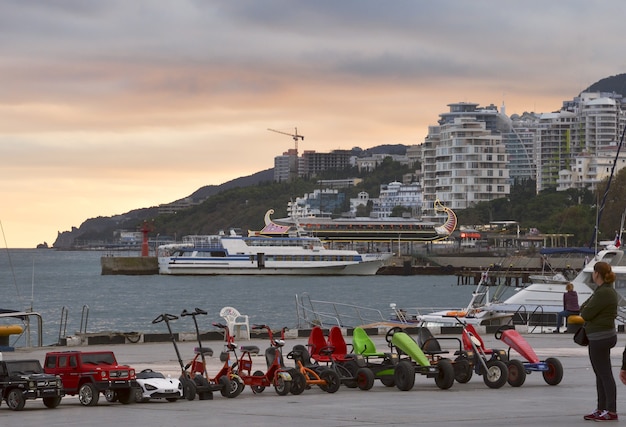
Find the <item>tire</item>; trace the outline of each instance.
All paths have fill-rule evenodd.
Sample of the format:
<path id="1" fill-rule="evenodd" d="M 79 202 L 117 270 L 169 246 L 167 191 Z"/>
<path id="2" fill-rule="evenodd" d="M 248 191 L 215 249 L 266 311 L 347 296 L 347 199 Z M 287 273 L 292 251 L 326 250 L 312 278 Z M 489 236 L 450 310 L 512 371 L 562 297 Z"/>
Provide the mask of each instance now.
<path id="1" fill-rule="evenodd" d="M 294 395 L 299 395 L 303 393 L 306 388 L 307 384 L 307 380 L 304 374 L 302 374 L 298 369 L 293 369 L 290 373 L 292 377 L 290 393 Z"/>
<path id="2" fill-rule="evenodd" d="M 234 398 L 240 395 L 244 389 L 245 385 L 242 380 L 238 377 L 233 376 L 230 381 L 231 381 L 231 387 L 232 393 L 227 397 L 231 398 Z"/>
<path id="3" fill-rule="evenodd" d="M 135 400 L 135 389 L 130 388 L 128 389 L 119 390 L 117 393 L 118 398 L 119 402 L 126 405 L 134 402 Z"/>
<path id="4" fill-rule="evenodd" d="M 88 382 L 81 385 L 78 392 L 79 402 L 84 406 L 93 406 L 97 405 L 99 398 L 99 392 L 92 383 Z"/>
<path id="5" fill-rule="evenodd" d="M 108 389 L 103 393 L 106 401 L 112 403 L 117 402 L 118 400 L 118 396 L 116 392 L 112 390 Z"/>
<path id="6" fill-rule="evenodd" d="M 213 395 L 211 390 L 210 392 L 210 384 L 208 380 L 204 377 L 200 375 L 196 375 L 194 378 L 194 382 L 196 386 L 196 392 L 198 395 L 199 400 L 213 400 Z M 203 388 L 209 391 L 202 391 L 198 393 L 198 388 Z"/>
<path id="7" fill-rule="evenodd" d="M 563 375 L 563 368 L 561 363 L 558 359 L 554 358 L 549 358 L 544 361 L 549 367 L 548 371 L 543 371 L 543 377 L 545 381 L 548 385 L 558 385 L 562 381 Z"/>
<path id="8" fill-rule="evenodd" d="M 276 374 L 274 380 L 274 388 L 277 394 L 281 396 L 284 396 L 288 394 L 291 390 L 291 381 L 287 381 L 280 375 Z"/>
<path id="9" fill-rule="evenodd" d="M 341 364 L 341 367 L 345 369 L 349 374 L 350 377 L 355 377 L 356 373 L 359 368 L 358 364 L 353 360 L 349 360 Z"/>
<path id="10" fill-rule="evenodd" d="M 453 386 L 455 379 L 455 374 L 453 365 L 449 359 L 442 359 L 437 362 L 438 372 L 437 376 L 435 378 L 435 382 L 438 387 L 443 390 L 447 390 Z"/>
<path id="11" fill-rule="evenodd" d="M 179 379 L 182 385 L 183 389 L 183 397 L 187 399 L 189 401 L 193 401 L 195 398 L 197 389 L 195 383 L 190 379 L 185 376 L 181 376 Z"/>
<path id="12" fill-rule="evenodd" d="M 44 397 L 43 400 L 44 405 L 48 408 L 52 409 L 58 407 L 63 397 L 59 396 L 54 396 L 56 397 Z"/>
<path id="13" fill-rule="evenodd" d="M 380 380 L 383 385 L 387 387 L 394 387 L 396 383 L 394 377 L 381 377 Z"/>
<path id="14" fill-rule="evenodd" d="M 233 385 L 230 379 L 225 375 L 223 375 L 218 379 L 218 383 L 220 386 L 220 394 L 224 397 L 230 398 L 233 393 Z M 234 391 L 236 391 L 236 387 L 235 389 Z"/>
<path id="15" fill-rule="evenodd" d="M 526 377 L 526 373 L 525 368 L 522 362 L 515 359 L 511 359 L 508 363 L 508 383 L 513 387 L 519 387 L 523 385 L 525 381 Z"/>
<path id="16" fill-rule="evenodd" d="M 405 360 L 398 363 L 395 368 L 394 375 L 394 379 L 396 387 L 400 390 L 404 391 L 408 391 L 412 389 L 414 385 L 415 381 L 415 369 L 411 362 Z"/>
<path id="17" fill-rule="evenodd" d="M 368 368 L 358 368 L 356 375 L 356 384 L 360 390 L 369 390 L 374 386 L 375 376 L 372 370 Z"/>
<path id="18" fill-rule="evenodd" d="M 8 392 L 6 399 L 6 402 L 9 408 L 14 411 L 20 411 L 24 408 L 25 404 L 25 399 L 22 393 L 19 389 L 13 389 Z"/>
<path id="19" fill-rule="evenodd" d="M 252 385 L 251 387 L 254 393 L 262 393 L 265 389 L 265 387 L 263 386 Z M 264 376 L 264 374 L 262 371 L 258 370 L 253 373 L 253 376 Z"/>
<path id="20" fill-rule="evenodd" d="M 150 399 L 144 399 L 143 394 L 143 389 L 140 387 L 134 389 L 134 394 L 136 404 L 137 403 L 143 403 L 148 401 Z"/>
<path id="21" fill-rule="evenodd" d="M 472 367 L 469 361 L 465 359 L 461 359 L 456 361 L 453 365 L 455 374 L 455 380 L 459 383 L 465 383 L 469 382 L 473 375 Z"/>
<path id="22" fill-rule="evenodd" d="M 491 360 L 486 362 L 487 368 L 487 372 L 483 372 L 483 379 L 485 384 L 490 388 L 496 389 L 501 387 L 507 382 L 508 378 L 508 370 L 506 365 L 504 362 L 497 360 Z"/>
<path id="23" fill-rule="evenodd" d="M 340 387 L 341 383 L 340 377 L 335 371 L 330 369 L 323 370 L 320 375 L 320 378 L 326 382 L 326 384 L 319 387 L 328 393 L 334 393 L 338 391 Z"/>

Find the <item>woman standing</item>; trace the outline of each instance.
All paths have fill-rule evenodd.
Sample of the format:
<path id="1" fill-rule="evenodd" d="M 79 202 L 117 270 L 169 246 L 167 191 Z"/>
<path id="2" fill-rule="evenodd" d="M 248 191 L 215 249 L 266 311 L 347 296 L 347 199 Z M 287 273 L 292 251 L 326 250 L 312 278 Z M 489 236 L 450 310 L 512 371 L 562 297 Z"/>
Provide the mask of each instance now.
<path id="1" fill-rule="evenodd" d="M 589 341 L 588 351 L 591 364 L 596 377 L 597 401 L 597 409 L 592 413 L 584 416 L 584 420 L 605 421 L 618 421 L 616 410 L 616 385 L 611 366 L 610 350 L 616 345 L 617 337 L 615 326 L 615 320 L 617 313 L 618 296 L 613 286 L 616 277 L 608 263 L 604 262 L 597 262 L 594 266 L 592 278 L 597 287 L 590 298 L 581 305 L 581 315 L 585 321 L 585 327 Z"/>

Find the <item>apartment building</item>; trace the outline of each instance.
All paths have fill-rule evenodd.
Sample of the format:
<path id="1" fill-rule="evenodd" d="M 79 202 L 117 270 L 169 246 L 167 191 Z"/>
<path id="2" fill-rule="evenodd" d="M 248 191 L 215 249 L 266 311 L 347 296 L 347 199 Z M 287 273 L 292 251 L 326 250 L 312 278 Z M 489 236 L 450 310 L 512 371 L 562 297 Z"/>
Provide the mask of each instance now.
<path id="1" fill-rule="evenodd" d="M 509 171 L 507 167 L 508 157 L 499 129 L 501 123 L 492 109 L 488 110 L 492 130 L 487 129 L 487 122 L 482 120 L 485 111 L 477 109 L 477 104 L 449 104 L 451 112 L 458 111 L 462 113 L 454 117 L 449 113 L 445 113 L 445 120 L 438 121 L 443 125 L 429 127 L 429 133 L 424 142 L 422 163 L 423 189 L 423 197 L 422 210 L 424 219 L 436 221 L 438 216 L 433 207 L 435 199 L 439 199 L 444 205 L 453 209 L 464 209 L 470 207 L 475 203 L 505 197 L 510 193 Z M 473 116 L 469 108 L 474 108 L 478 114 Z"/>

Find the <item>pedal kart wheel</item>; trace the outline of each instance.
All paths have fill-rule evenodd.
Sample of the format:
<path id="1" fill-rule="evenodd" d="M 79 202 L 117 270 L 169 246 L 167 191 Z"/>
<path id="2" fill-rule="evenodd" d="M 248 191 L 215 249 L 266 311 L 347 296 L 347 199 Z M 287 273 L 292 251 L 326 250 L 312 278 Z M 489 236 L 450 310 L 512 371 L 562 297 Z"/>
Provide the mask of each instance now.
<path id="1" fill-rule="evenodd" d="M 325 384 L 320 385 L 321 389 L 329 393 L 334 393 L 340 389 L 341 381 L 339 376 L 334 370 L 326 369 L 320 373 L 320 378 L 325 381 Z"/>
<path id="2" fill-rule="evenodd" d="M 554 358 L 546 358 L 545 363 L 547 364 L 549 369 L 547 371 L 543 371 L 543 377 L 545 381 L 548 385 L 558 385 L 562 381 L 563 375 L 563 368 L 561 363 L 558 359 Z"/>
<path id="3" fill-rule="evenodd" d="M 483 372 L 483 378 L 484 382 L 488 387 L 496 389 L 501 387 L 507 382 L 508 378 L 508 370 L 506 365 L 504 362 L 497 360 L 491 360 L 486 362 L 487 368 L 487 372 Z"/>
<path id="4" fill-rule="evenodd" d="M 455 379 L 455 375 L 454 368 L 450 360 L 443 358 L 437 362 L 438 372 L 437 376 L 435 378 L 435 382 L 438 387 L 443 390 L 449 389 L 454 383 Z"/>
<path id="5" fill-rule="evenodd" d="M 406 391 L 410 390 L 413 388 L 415 380 L 415 369 L 411 362 L 404 360 L 396 365 L 394 373 L 394 379 L 396 386 L 399 390 Z"/>
<path id="6" fill-rule="evenodd" d="M 356 375 L 356 384 L 360 390 L 369 390 L 374 386 L 375 376 L 372 370 L 368 368 L 358 368 Z"/>
<path id="7" fill-rule="evenodd" d="M 350 360 L 343 363 L 338 363 L 334 365 L 334 369 L 339 375 L 344 385 L 349 388 L 357 388 L 358 384 L 357 375 L 357 371 L 360 369 L 355 361 Z"/>
<path id="8" fill-rule="evenodd" d="M 507 363 L 508 373 L 508 383 L 513 387 L 519 387 L 523 385 L 525 381 L 526 377 L 526 372 L 523 364 L 520 360 L 512 359 Z"/>
<path id="9" fill-rule="evenodd" d="M 469 382 L 473 375 L 473 371 L 470 362 L 466 359 L 461 359 L 456 361 L 453 365 L 455 374 L 455 380 L 459 383 L 463 384 Z"/>
<path id="10" fill-rule="evenodd" d="M 383 385 L 387 387 L 394 387 L 396 383 L 394 377 L 388 376 L 384 376 L 386 377 L 381 377 L 380 380 Z"/>
<path id="11" fill-rule="evenodd" d="M 299 395 L 303 393 L 306 388 L 307 384 L 307 379 L 303 373 L 296 369 L 292 369 L 290 372 L 292 379 L 290 392 L 294 395 Z"/>

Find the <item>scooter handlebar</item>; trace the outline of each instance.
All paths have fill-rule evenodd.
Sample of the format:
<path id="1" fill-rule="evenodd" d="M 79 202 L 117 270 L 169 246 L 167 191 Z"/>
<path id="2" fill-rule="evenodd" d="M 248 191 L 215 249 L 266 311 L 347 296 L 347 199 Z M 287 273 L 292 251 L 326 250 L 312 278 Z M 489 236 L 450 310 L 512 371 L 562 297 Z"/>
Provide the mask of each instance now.
<path id="1" fill-rule="evenodd" d="M 173 315 L 168 313 L 163 313 L 155 318 L 152 322 L 154 324 L 159 323 L 163 321 L 169 322 L 170 321 L 178 319 L 178 316 Z"/>

